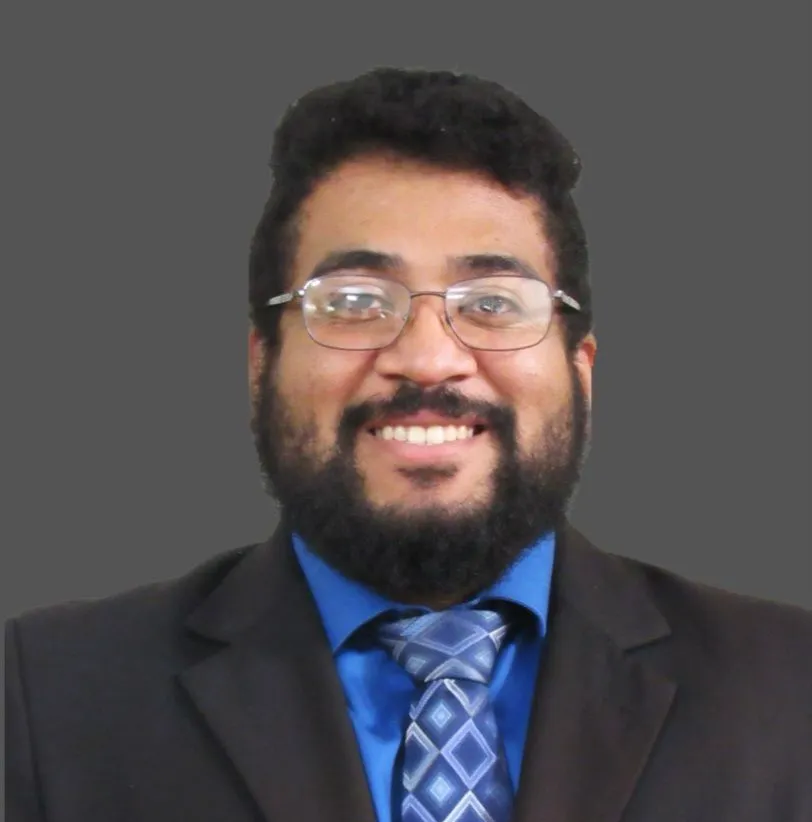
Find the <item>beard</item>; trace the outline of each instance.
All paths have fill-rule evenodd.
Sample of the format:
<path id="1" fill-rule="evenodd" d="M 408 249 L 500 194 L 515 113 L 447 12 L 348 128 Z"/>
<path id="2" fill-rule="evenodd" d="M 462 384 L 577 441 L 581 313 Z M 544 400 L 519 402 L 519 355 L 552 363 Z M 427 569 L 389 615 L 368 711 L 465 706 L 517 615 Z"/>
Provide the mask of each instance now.
<path id="1" fill-rule="evenodd" d="M 492 585 L 541 537 L 562 527 L 578 484 L 589 441 L 590 408 L 573 363 L 569 366 L 570 385 L 569 400 L 545 419 L 534 446 L 522 454 L 518 442 L 515 412 L 508 406 L 473 401 L 447 386 L 426 390 L 413 383 L 403 383 L 391 399 L 348 406 L 339 423 L 335 445 L 327 455 L 317 453 L 316 420 L 297 421 L 294 412 L 276 390 L 272 377 L 271 357 L 266 359 L 253 402 L 251 426 L 266 490 L 280 503 L 282 527 L 302 538 L 308 547 L 339 572 L 399 604 L 459 603 Z M 355 460 L 355 443 L 371 421 L 395 414 L 411 414 L 422 410 L 433 411 L 453 419 L 469 414 L 484 422 L 497 447 L 498 455 L 486 500 L 412 508 L 395 504 L 374 506 L 367 497 L 364 480 Z M 454 466 L 432 466 L 401 470 L 416 486 L 427 488 L 456 474 Z"/>

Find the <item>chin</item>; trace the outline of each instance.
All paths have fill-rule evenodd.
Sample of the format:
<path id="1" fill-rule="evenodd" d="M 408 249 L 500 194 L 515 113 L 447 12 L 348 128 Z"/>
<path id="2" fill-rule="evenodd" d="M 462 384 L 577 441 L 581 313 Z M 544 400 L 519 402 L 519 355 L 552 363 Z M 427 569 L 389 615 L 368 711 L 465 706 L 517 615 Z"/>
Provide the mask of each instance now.
<path id="1" fill-rule="evenodd" d="M 486 489 L 490 484 L 485 480 L 473 481 L 469 478 L 462 477 L 459 472 L 445 472 L 441 470 L 421 469 L 397 473 L 396 478 L 391 478 L 385 483 L 370 484 L 376 491 L 367 494 L 368 501 L 375 507 L 395 508 L 405 510 L 435 510 L 439 507 L 476 504 L 480 505 L 488 502 Z"/>

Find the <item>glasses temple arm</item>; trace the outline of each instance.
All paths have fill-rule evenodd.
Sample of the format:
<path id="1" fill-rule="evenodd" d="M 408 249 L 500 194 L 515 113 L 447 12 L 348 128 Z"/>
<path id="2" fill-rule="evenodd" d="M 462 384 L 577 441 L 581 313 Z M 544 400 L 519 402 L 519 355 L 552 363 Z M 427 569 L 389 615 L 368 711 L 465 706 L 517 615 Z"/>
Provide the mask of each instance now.
<path id="1" fill-rule="evenodd" d="M 576 311 L 581 311 L 581 304 L 561 290 L 557 290 L 552 295 L 553 299 L 558 301 L 570 308 Z"/>
<path id="2" fill-rule="evenodd" d="M 305 289 L 299 289 L 299 290 L 278 295 L 269 299 L 265 304 L 266 307 L 272 307 L 286 304 L 296 299 L 301 299 L 305 293 Z"/>

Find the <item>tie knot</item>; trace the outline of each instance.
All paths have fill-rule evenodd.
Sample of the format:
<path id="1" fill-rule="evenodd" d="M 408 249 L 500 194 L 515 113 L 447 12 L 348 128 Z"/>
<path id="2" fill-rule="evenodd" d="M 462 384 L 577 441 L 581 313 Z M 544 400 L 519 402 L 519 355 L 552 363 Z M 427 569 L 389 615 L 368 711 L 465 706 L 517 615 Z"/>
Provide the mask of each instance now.
<path id="1" fill-rule="evenodd" d="M 379 639 L 391 654 L 419 684 L 442 679 L 461 679 L 488 684 L 495 661 L 508 629 L 505 618 L 494 610 L 452 610 L 401 619 L 383 624 L 379 629 Z"/>

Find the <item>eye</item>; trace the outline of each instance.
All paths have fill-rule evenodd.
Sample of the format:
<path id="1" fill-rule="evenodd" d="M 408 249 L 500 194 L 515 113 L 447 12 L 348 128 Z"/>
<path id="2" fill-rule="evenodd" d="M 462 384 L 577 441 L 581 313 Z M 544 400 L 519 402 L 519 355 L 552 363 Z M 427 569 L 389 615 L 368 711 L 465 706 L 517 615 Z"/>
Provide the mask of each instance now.
<path id="1" fill-rule="evenodd" d="M 478 296 L 467 306 L 466 310 L 470 310 L 487 314 L 502 314 L 508 312 L 517 310 L 517 306 L 515 302 L 501 295 L 493 294 Z"/>
<path id="2" fill-rule="evenodd" d="M 458 312 L 461 318 L 481 324 L 504 325 L 519 321 L 523 318 L 526 312 L 522 301 L 516 296 L 493 292 L 470 293 L 458 305 Z"/>
<path id="3" fill-rule="evenodd" d="M 388 317 L 394 313 L 394 307 L 389 299 L 383 294 L 373 290 L 349 287 L 330 291 L 324 296 L 317 309 L 330 319 L 346 321 L 369 321 Z"/>

